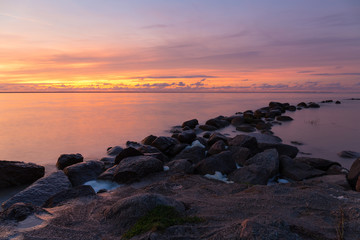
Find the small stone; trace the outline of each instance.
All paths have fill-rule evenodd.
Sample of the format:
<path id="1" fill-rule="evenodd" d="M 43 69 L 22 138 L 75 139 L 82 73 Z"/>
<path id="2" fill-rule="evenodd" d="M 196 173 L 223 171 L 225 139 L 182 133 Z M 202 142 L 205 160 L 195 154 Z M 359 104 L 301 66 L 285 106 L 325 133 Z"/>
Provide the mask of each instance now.
<path id="1" fill-rule="evenodd" d="M 186 121 L 182 124 L 183 129 L 185 127 L 190 127 L 188 128 L 193 129 L 199 124 L 197 119 L 194 119 Z"/>
<path id="2" fill-rule="evenodd" d="M 294 119 L 289 116 L 279 116 L 275 119 L 278 121 L 291 121 Z"/>

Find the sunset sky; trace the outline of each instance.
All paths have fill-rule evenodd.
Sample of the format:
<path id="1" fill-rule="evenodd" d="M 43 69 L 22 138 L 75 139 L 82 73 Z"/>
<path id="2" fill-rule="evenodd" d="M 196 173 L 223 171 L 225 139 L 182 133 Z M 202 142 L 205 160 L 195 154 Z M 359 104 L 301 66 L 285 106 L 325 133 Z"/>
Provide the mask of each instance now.
<path id="1" fill-rule="evenodd" d="M 354 0 L 221 0 L 184 0 L 178 1 L 160 0 L 0 0 L 0 91 L 76 91 L 80 90 L 125 91 L 327 91 L 360 91 L 360 0 Z"/>

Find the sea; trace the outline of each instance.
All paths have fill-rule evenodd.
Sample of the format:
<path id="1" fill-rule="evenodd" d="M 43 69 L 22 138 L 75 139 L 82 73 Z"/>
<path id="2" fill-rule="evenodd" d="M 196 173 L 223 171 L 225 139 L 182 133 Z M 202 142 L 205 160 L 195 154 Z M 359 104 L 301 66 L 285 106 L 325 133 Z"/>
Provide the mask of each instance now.
<path id="1" fill-rule="evenodd" d="M 355 98 L 360 98 L 360 93 L 276 93 L 0 93 L 0 159 L 5 160 L 31 162 L 45 166 L 46 175 L 56 170 L 55 165 L 59 155 L 66 153 L 81 153 L 86 160 L 99 159 L 105 156 L 107 148 L 113 146 L 125 146 L 126 141 L 140 141 L 145 137 L 151 134 L 159 136 L 171 136 L 170 130 L 173 126 L 180 125 L 187 120 L 195 118 L 203 125 L 207 120 L 220 115 L 229 116 L 248 110 L 255 110 L 268 105 L 270 101 L 285 102 L 296 105 L 300 102 L 320 102 L 324 100 L 339 100 L 342 104 L 328 103 L 320 103 L 320 109 L 305 109 L 294 112 L 286 112 L 295 120 L 272 127 L 272 131 L 283 140 L 283 143 L 290 144 L 293 140 L 304 144 L 298 147 L 302 155 L 324 158 L 341 163 L 343 167 L 349 168 L 355 159 L 345 159 L 338 156 L 339 152 L 345 150 L 360 152 L 360 100 L 349 100 Z M 224 130 L 230 135 L 243 134 L 231 126 Z M 0 190 L 0 203 L 1 197 L 9 194 L 11 190 Z"/>

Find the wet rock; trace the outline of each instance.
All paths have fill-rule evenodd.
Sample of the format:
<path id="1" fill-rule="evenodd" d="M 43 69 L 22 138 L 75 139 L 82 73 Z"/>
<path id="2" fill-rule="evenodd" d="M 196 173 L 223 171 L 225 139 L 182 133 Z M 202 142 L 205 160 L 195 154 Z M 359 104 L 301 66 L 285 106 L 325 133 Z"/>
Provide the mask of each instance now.
<path id="1" fill-rule="evenodd" d="M 284 155 L 280 156 L 280 171 L 281 175 L 287 178 L 297 181 L 299 181 L 310 178 L 324 175 L 325 171 L 320 170 L 313 167 L 303 162 L 296 161 L 289 157 Z"/>
<path id="2" fill-rule="evenodd" d="M 335 104 L 341 104 L 341 102 L 340 101 L 336 101 Z"/>
<path id="3" fill-rule="evenodd" d="M 270 123 L 261 122 L 257 123 L 255 127 L 257 128 L 255 129 L 262 130 L 267 130 L 271 129 L 272 125 L 271 123 Z"/>
<path id="4" fill-rule="evenodd" d="M 143 216 L 156 207 L 160 205 L 170 206 L 175 208 L 178 212 L 183 213 L 185 210 L 184 204 L 171 198 L 156 194 L 145 193 L 125 198 L 119 200 L 110 207 L 104 210 L 104 214 L 105 220 L 108 220 L 112 222 L 116 222 L 118 228 L 124 229 L 128 229 L 135 224 L 138 219 Z"/>
<path id="5" fill-rule="evenodd" d="M 320 170 L 327 171 L 330 167 L 334 165 L 341 166 L 338 162 L 336 162 L 320 158 L 301 157 L 300 157 L 294 159 L 295 161 L 304 163 L 309 165 L 315 168 Z"/>
<path id="6" fill-rule="evenodd" d="M 126 146 L 127 148 L 131 147 L 136 149 L 142 146 L 143 145 L 139 143 L 134 141 L 128 141 L 126 142 Z"/>
<path id="7" fill-rule="evenodd" d="M 356 183 L 355 190 L 358 192 L 360 192 L 360 177 L 359 175 L 357 182 Z"/>
<path id="8" fill-rule="evenodd" d="M 253 132 L 257 130 L 252 126 L 248 124 L 243 124 L 241 125 L 236 127 L 237 132 L 238 131 L 247 132 Z"/>
<path id="9" fill-rule="evenodd" d="M 215 132 L 212 134 L 211 135 L 207 143 L 208 143 L 208 146 L 210 146 L 214 144 L 216 142 L 220 140 L 224 141 L 226 143 L 228 142 L 228 138 L 222 134 L 217 132 Z"/>
<path id="10" fill-rule="evenodd" d="M 96 194 L 94 190 L 91 186 L 86 185 L 82 185 L 76 187 L 64 190 L 54 195 L 47 200 L 42 207 L 46 208 L 50 208 L 62 205 L 68 201 L 74 199 L 78 198 L 83 197 L 95 196 Z"/>
<path id="11" fill-rule="evenodd" d="M 212 133 L 208 132 L 205 132 L 203 135 L 204 138 L 210 138 L 210 137 Z"/>
<path id="12" fill-rule="evenodd" d="M 197 141 L 201 144 L 206 148 L 208 147 L 207 140 L 205 138 L 201 137 L 197 137 L 193 143 L 192 144 Z"/>
<path id="13" fill-rule="evenodd" d="M 167 151 L 167 155 L 171 156 L 169 157 L 173 157 L 175 156 L 188 146 L 188 144 L 183 143 L 179 143 L 177 144 L 172 147 Z"/>
<path id="14" fill-rule="evenodd" d="M 253 150 L 257 148 L 257 139 L 254 137 L 246 135 L 238 135 L 233 138 L 229 140 L 229 146 L 234 146 L 245 147 L 251 150 Z"/>
<path id="15" fill-rule="evenodd" d="M 278 121 L 284 121 L 282 122 L 287 121 L 291 121 L 294 119 L 289 116 L 286 116 L 282 115 L 284 116 L 279 116 L 275 119 Z"/>
<path id="16" fill-rule="evenodd" d="M 138 180 L 147 175 L 151 173 L 163 171 L 163 162 L 158 159 L 152 157 L 146 156 L 136 156 L 134 157 L 129 157 L 122 160 L 117 167 L 114 174 L 113 180 L 120 183 L 125 183 L 132 182 Z"/>
<path id="17" fill-rule="evenodd" d="M 123 152 L 122 150 L 116 157 L 115 160 L 115 164 L 119 164 L 123 159 L 128 157 L 139 156 L 143 155 L 144 154 L 135 148 L 133 147 L 129 147 L 124 149 L 123 148 Z"/>
<path id="18" fill-rule="evenodd" d="M 309 183 L 316 184 L 321 183 L 325 183 L 339 186 L 343 188 L 345 190 L 351 190 L 351 188 L 349 184 L 346 179 L 346 176 L 343 174 L 339 175 L 326 175 L 310 178 L 305 180 L 304 182 Z"/>
<path id="19" fill-rule="evenodd" d="M 78 154 L 62 154 L 58 159 L 56 165 L 59 170 L 63 170 L 65 167 L 81 162 L 83 162 L 83 156 L 81 154 L 77 153 Z"/>
<path id="20" fill-rule="evenodd" d="M 117 165 L 114 166 L 108 169 L 104 172 L 99 175 L 97 179 L 102 180 L 113 180 L 113 178 L 115 171 L 117 167 Z"/>
<path id="21" fill-rule="evenodd" d="M 269 179 L 275 176 L 279 171 L 279 157 L 278 152 L 274 149 L 268 149 L 263 152 L 259 153 L 254 156 L 250 158 L 245 162 L 245 166 L 254 165 L 256 165 L 262 167 L 267 172 L 266 177 Z"/>
<path id="22" fill-rule="evenodd" d="M 206 174 L 214 174 L 216 170 L 224 174 L 228 174 L 235 170 L 236 169 L 236 165 L 234 161 L 231 156 L 233 154 L 229 151 L 225 151 L 220 153 L 206 158 L 199 162 L 195 167 L 195 172 L 199 174 L 205 175 Z"/>
<path id="23" fill-rule="evenodd" d="M 243 166 L 248 159 L 249 159 L 251 155 L 251 151 L 248 148 L 236 146 L 233 146 L 228 149 L 231 151 L 233 160 L 240 166 Z"/>
<path id="24" fill-rule="evenodd" d="M 175 139 L 170 137 L 160 136 L 161 137 L 157 137 L 152 143 L 151 146 L 155 147 L 165 154 L 170 151 L 172 147 L 179 143 L 178 140 Z"/>
<path id="25" fill-rule="evenodd" d="M 193 163 L 190 160 L 186 159 L 178 159 L 172 161 L 167 164 L 170 170 L 170 172 L 179 173 L 181 173 L 192 174 L 194 171 Z"/>
<path id="26" fill-rule="evenodd" d="M 311 102 L 308 104 L 308 108 L 320 108 L 320 105 L 316 103 Z"/>
<path id="27" fill-rule="evenodd" d="M 153 141 L 157 138 L 157 136 L 151 135 L 150 135 L 146 137 L 141 141 L 142 144 L 147 145 L 151 145 Z"/>
<path id="28" fill-rule="evenodd" d="M 300 102 L 302 103 L 297 104 L 298 107 L 307 108 L 308 107 L 306 103 L 304 102 Z"/>
<path id="29" fill-rule="evenodd" d="M 183 128 L 187 126 L 188 127 L 191 129 L 194 129 L 199 123 L 197 119 L 193 119 L 191 120 L 185 121 L 182 125 Z"/>
<path id="30" fill-rule="evenodd" d="M 0 213 L 0 219 L 3 220 L 14 220 L 18 222 L 25 220 L 27 217 L 36 213 L 47 212 L 41 208 L 37 206 L 35 206 L 29 203 L 24 203 L 20 202 L 14 204 L 7 209 L 3 212 Z"/>
<path id="31" fill-rule="evenodd" d="M 115 156 L 119 154 L 123 149 L 121 146 L 116 146 L 108 148 L 107 153 L 109 156 Z"/>
<path id="32" fill-rule="evenodd" d="M 296 107 L 296 106 L 291 105 L 291 106 L 286 107 L 286 110 L 294 112 L 294 110 L 295 112 L 297 108 Z"/>
<path id="33" fill-rule="evenodd" d="M 213 131 L 217 130 L 217 128 L 213 126 L 205 124 L 206 125 L 201 125 L 198 127 L 202 130 L 207 131 Z"/>
<path id="34" fill-rule="evenodd" d="M 112 167 L 113 165 L 114 167 L 115 161 L 115 157 L 104 157 L 101 159 L 99 160 L 104 163 L 104 168 L 107 169 Z"/>
<path id="35" fill-rule="evenodd" d="M 347 179 L 349 183 L 352 188 L 352 189 L 356 189 L 356 184 L 357 186 L 358 179 L 360 175 L 360 157 L 353 162 L 353 163 L 347 176 Z"/>
<path id="36" fill-rule="evenodd" d="M 279 156 L 284 155 L 288 156 L 294 159 L 299 151 L 298 148 L 290 145 L 278 143 L 279 144 L 267 143 L 258 143 L 258 148 L 263 151 L 267 149 L 275 148 L 278 151 L 279 155 Z"/>
<path id="37" fill-rule="evenodd" d="M 223 128 L 231 124 L 226 120 L 225 121 L 225 117 L 221 116 L 220 116 L 216 118 L 210 119 L 207 121 L 206 120 L 206 125 L 210 125 L 216 127 L 218 129 Z"/>
<path id="38" fill-rule="evenodd" d="M 278 109 L 273 109 L 271 110 L 265 114 L 265 118 L 275 118 L 276 116 L 280 116 L 282 113 L 282 111 Z"/>
<path id="39" fill-rule="evenodd" d="M 339 174 L 343 175 L 349 172 L 348 171 L 348 170 L 339 165 L 332 165 L 326 170 L 326 174 L 329 175 L 341 175 Z"/>
<path id="40" fill-rule="evenodd" d="M 209 156 L 217 154 L 225 150 L 226 149 L 226 145 L 224 141 L 222 140 L 218 140 L 220 141 L 215 142 L 210 148 L 208 152 L 208 154 Z"/>
<path id="41" fill-rule="evenodd" d="M 183 159 L 187 159 L 193 163 L 195 164 L 199 162 L 205 158 L 205 149 L 199 146 L 194 146 L 196 147 L 187 148 L 183 149 L 179 154 L 174 157 L 174 160 Z"/>
<path id="42" fill-rule="evenodd" d="M 68 178 L 63 171 L 58 171 L 53 173 L 46 177 L 41 178 L 24 190 L 18 193 L 3 203 L 2 206 L 5 209 L 9 208 L 12 205 L 19 202 L 28 203 L 32 204 L 36 206 L 42 206 L 48 198 L 49 198 L 53 195 L 63 190 L 70 188 L 72 185 Z"/>
<path id="43" fill-rule="evenodd" d="M 352 151 L 342 151 L 338 153 L 339 156 L 343 158 L 358 158 L 360 157 L 360 153 Z"/>
<path id="44" fill-rule="evenodd" d="M 2 160 L 4 161 L 0 161 L 0 189 L 2 188 L 27 184 L 31 184 L 38 179 L 44 176 L 45 172 L 45 167 L 32 163 L 26 163 L 18 161 L 6 161 Z"/>
<path id="45" fill-rule="evenodd" d="M 169 158 L 167 156 L 160 152 L 155 152 L 157 153 L 144 153 L 144 156 L 148 156 L 156 158 L 160 160 L 165 163 L 166 162 L 170 161 L 169 160 Z"/>
<path id="46" fill-rule="evenodd" d="M 237 116 L 233 118 L 231 122 L 231 126 L 232 125 L 236 127 L 241 125 L 244 124 L 244 118 L 241 116 Z"/>
<path id="47" fill-rule="evenodd" d="M 63 171 L 66 174 L 73 186 L 77 186 L 91 180 L 95 180 L 105 169 L 104 167 L 104 163 L 100 161 L 92 160 L 93 161 L 89 161 L 75 164 L 65 168 Z"/>
<path id="48" fill-rule="evenodd" d="M 195 140 L 196 136 L 195 132 L 192 130 L 186 130 L 188 131 L 183 131 L 181 134 L 180 132 L 177 138 L 181 143 L 186 143 L 190 144 Z"/>
<path id="49" fill-rule="evenodd" d="M 266 185 L 268 181 L 268 175 L 265 169 L 260 166 L 254 164 L 249 166 L 243 167 L 236 170 L 229 175 L 229 180 L 239 183 L 245 184 L 258 185 Z"/>
<path id="50" fill-rule="evenodd" d="M 268 135 L 269 134 L 255 133 L 251 133 L 247 136 L 255 137 L 258 143 L 268 143 L 277 144 L 282 142 L 282 139 L 276 136 Z"/>

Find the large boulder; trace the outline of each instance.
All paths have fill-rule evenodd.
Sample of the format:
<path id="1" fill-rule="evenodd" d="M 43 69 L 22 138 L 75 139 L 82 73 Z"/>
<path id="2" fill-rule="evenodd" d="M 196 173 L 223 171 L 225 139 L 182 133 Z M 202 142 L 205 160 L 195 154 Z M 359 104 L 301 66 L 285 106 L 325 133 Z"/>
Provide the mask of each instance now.
<path id="1" fill-rule="evenodd" d="M 110 156 L 116 156 L 124 149 L 120 146 L 115 146 L 113 147 L 109 147 L 107 150 L 107 154 Z"/>
<path id="2" fill-rule="evenodd" d="M 46 177 L 41 178 L 35 182 L 30 186 L 24 190 L 18 193 L 3 203 L 2 206 L 5 209 L 9 208 L 12 205 L 19 202 L 28 203 L 32 204 L 36 206 L 42 206 L 45 202 L 48 199 L 55 194 L 63 190 L 65 190 L 71 187 L 71 183 L 68 178 L 63 171 L 58 171 L 53 173 Z"/>
<path id="3" fill-rule="evenodd" d="M 298 157 L 294 159 L 295 161 L 304 163 L 311 166 L 315 168 L 323 171 L 327 171 L 330 167 L 334 165 L 341 166 L 338 162 L 336 162 L 320 158 L 301 157 L 300 157 Z"/>
<path id="4" fill-rule="evenodd" d="M 206 158 L 199 162 L 195 167 L 195 172 L 203 175 L 208 174 L 215 174 L 216 170 L 224 174 L 228 174 L 235 170 L 236 169 L 236 165 L 233 159 L 232 158 L 232 153 L 229 151 L 225 151 L 220 153 Z"/>
<path id="5" fill-rule="evenodd" d="M 117 165 L 116 165 L 112 167 L 107 169 L 107 170 L 100 174 L 97 179 L 104 180 L 111 180 L 112 182 L 114 174 L 117 167 Z"/>
<path id="6" fill-rule="evenodd" d="M 174 157 L 174 160 L 183 159 L 187 159 L 193 163 L 195 164 L 199 162 L 205 158 L 205 150 L 203 147 L 197 146 L 193 146 L 195 147 L 190 147 L 186 148 Z"/>
<path id="7" fill-rule="evenodd" d="M 78 154 L 64 154 L 60 155 L 60 156 L 57 161 L 56 165 L 59 170 L 63 170 L 65 167 L 78 163 L 83 162 L 83 157 L 81 154 L 77 153 Z"/>
<path id="8" fill-rule="evenodd" d="M 243 135 L 238 135 L 228 141 L 229 145 L 230 146 L 234 146 L 245 147 L 251 150 L 253 150 L 257 148 L 257 139 L 254 137 L 247 135 L 245 135 L 241 134 Z"/>
<path id="9" fill-rule="evenodd" d="M 220 140 L 224 141 L 227 145 L 228 139 L 228 138 L 222 134 L 218 132 L 215 132 L 211 134 L 209 139 L 207 143 L 208 143 L 208 146 L 210 146 L 216 142 Z"/>
<path id="10" fill-rule="evenodd" d="M 170 152 L 172 148 L 173 147 L 179 143 L 178 140 L 175 139 L 170 137 L 160 136 L 161 137 L 157 137 L 151 144 L 151 146 L 155 147 L 161 151 L 162 152 L 166 154 Z"/>
<path id="11" fill-rule="evenodd" d="M 347 176 L 347 179 L 350 185 L 353 189 L 356 189 L 356 187 L 358 180 L 360 176 L 360 157 L 353 162 L 353 163 Z"/>
<path id="12" fill-rule="evenodd" d="M 141 217 L 145 215 L 159 205 L 168 206 L 174 207 L 179 213 L 183 213 L 185 210 L 184 204 L 171 198 L 167 197 L 157 194 L 151 194 L 147 193 L 145 194 L 141 194 L 121 199 L 104 210 L 104 214 L 105 220 L 109 220 L 116 223 L 120 229 L 127 229 L 134 225 L 135 222 Z"/>
<path id="13" fill-rule="evenodd" d="M 135 148 L 133 147 L 128 147 L 124 149 L 116 156 L 115 160 L 115 164 L 119 164 L 119 162 L 123 160 L 125 158 L 130 157 L 143 155 L 143 153 Z"/>
<path id="14" fill-rule="evenodd" d="M 196 133 L 192 130 L 187 130 L 185 131 L 184 131 L 178 134 L 177 139 L 182 143 L 186 143 L 190 144 L 194 141 L 196 137 Z"/>
<path id="15" fill-rule="evenodd" d="M 177 173 L 185 173 L 189 174 L 193 173 L 194 169 L 193 164 L 190 160 L 186 159 L 176 159 L 178 160 L 174 160 L 168 163 L 167 165 L 169 168 L 170 172 Z"/>
<path id="16" fill-rule="evenodd" d="M 300 181 L 306 179 L 321 176 L 325 174 L 325 171 L 319 170 L 304 162 L 294 160 L 286 155 L 282 155 L 280 158 L 280 172 L 283 177 L 291 179 L 296 181 Z"/>
<path id="17" fill-rule="evenodd" d="M 231 151 L 233 160 L 236 161 L 234 162 L 240 166 L 243 166 L 248 159 L 249 159 L 251 155 L 251 151 L 248 148 L 236 146 L 232 146 L 228 149 Z"/>
<path id="18" fill-rule="evenodd" d="M 224 141 L 223 140 L 219 140 L 213 144 L 210 148 L 208 152 L 208 154 L 209 156 L 217 154 L 225 150 L 226 149 L 226 145 Z"/>
<path id="19" fill-rule="evenodd" d="M 261 166 L 255 165 L 256 164 L 244 167 L 243 167 L 236 170 L 229 175 L 229 180 L 239 183 L 245 184 L 258 185 L 266 185 L 269 179 L 268 174 L 265 169 Z"/>
<path id="20" fill-rule="evenodd" d="M 123 159 L 116 168 L 114 174 L 113 180 L 120 183 L 126 183 L 135 181 L 151 173 L 163 171 L 163 162 L 156 158 L 151 157 L 147 156 L 137 156 L 135 157 L 131 157 Z"/>
<path id="21" fill-rule="evenodd" d="M 280 156 L 282 155 L 286 155 L 294 159 L 299 151 L 298 148 L 290 145 L 278 143 L 258 143 L 258 148 L 263 151 L 267 149 L 270 149 L 275 148 L 278 152 Z"/>
<path id="22" fill-rule="evenodd" d="M 18 161 L 6 161 L 2 160 L 0 163 L 0 189 L 2 188 L 21 185 L 28 184 L 32 183 L 38 179 L 44 176 L 45 172 L 45 168 L 36 164 L 32 163 L 26 163 Z"/>
<path id="23" fill-rule="evenodd" d="M 282 142 L 282 139 L 276 136 L 266 134 L 258 133 L 251 133 L 247 136 L 255 137 L 258 143 L 264 143 L 277 144 Z"/>
<path id="24" fill-rule="evenodd" d="M 67 189 L 60 192 L 52 196 L 44 203 L 42 207 L 46 208 L 50 208 L 62 205 L 66 202 L 73 199 L 83 197 L 95 196 L 96 194 L 94 190 L 91 186 L 86 185 L 82 185 L 76 187 Z"/>
<path id="25" fill-rule="evenodd" d="M 226 120 L 225 121 L 225 117 L 221 116 L 211 119 L 210 118 L 207 122 L 206 120 L 206 125 L 208 125 L 216 127 L 218 129 L 223 128 L 231 124 Z"/>
<path id="26" fill-rule="evenodd" d="M 266 175 L 269 179 L 273 177 L 278 174 L 279 170 L 279 157 L 278 152 L 274 149 L 268 149 L 263 152 L 259 153 L 254 156 L 250 158 L 245 162 L 245 166 L 252 165 L 256 165 L 260 166 L 266 170 L 267 175 Z"/>
<path id="27" fill-rule="evenodd" d="M 150 135 L 146 137 L 141 141 L 142 144 L 147 145 L 151 145 L 153 141 L 157 138 L 157 136 L 151 135 Z"/>
<path id="28" fill-rule="evenodd" d="M 193 119 L 191 120 L 190 120 L 183 122 L 182 127 L 185 128 L 183 127 L 188 127 L 192 129 L 194 129 L 199 123 L 197 119 Z"/>
<path id="29" fill-rule="evenodd" d="M 75 164 L 65 168 L 64 173 L 66 174 L 73 185 L 74 186 L 82 185 L 84 183 L 91 180 L 95 180 L 105 169 L 104 167 L 104 163 L 100 161 L 92 160 L 93 161 L 89 161 Z"/>

